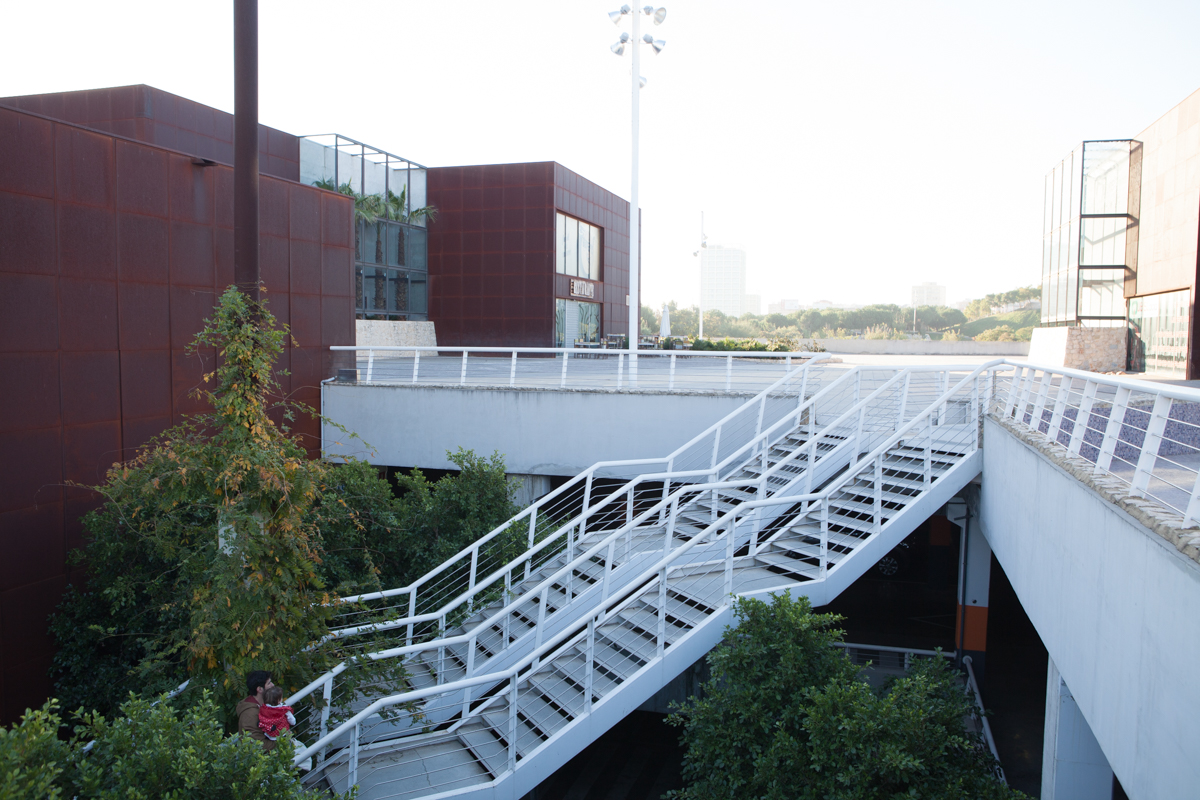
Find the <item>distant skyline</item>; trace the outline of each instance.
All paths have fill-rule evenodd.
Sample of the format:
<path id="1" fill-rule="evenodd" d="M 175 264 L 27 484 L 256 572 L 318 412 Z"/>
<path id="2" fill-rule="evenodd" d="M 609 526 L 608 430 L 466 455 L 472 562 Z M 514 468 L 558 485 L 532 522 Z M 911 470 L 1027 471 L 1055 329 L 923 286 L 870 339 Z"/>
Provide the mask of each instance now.
<path id="1" fill-rule="evenodd" d="M 1040 281 L 1043 178 L 1079 140 L 1133 137 L 1200 86 L 1200 2 L 1020 2 L 977 4 L 941 2 L 828 4 L 773 2 L 746 5 L 694 0 L 671 0 L 665 24 L 652 30 L 669 44 L 660 56 L 644 53 L 641 128 L 644 302 L 697 303 L 700 212 L 710 241 L 740 242 L 747 250 L 747 291 L 770 303 L 786 298 L 859 304 L 908 302 L 912 286 L 929 280 L 947 286 L 949 303 Z M 629 61 L 608 51 L 621 32 L 605 16 L 620 0 L 503 4 L 478 0 L 460 2 L 261 0 L 260 119 L 296 135 L 336 131 L 430 166 L 555 160 L 624 197 L 629 197 Z M 53 7 L 11 3 L 5 10 L 7 38 L 0 52 L 0 96 L 144 83 L 232 112 L 232 2 L 69 2 Z"/>

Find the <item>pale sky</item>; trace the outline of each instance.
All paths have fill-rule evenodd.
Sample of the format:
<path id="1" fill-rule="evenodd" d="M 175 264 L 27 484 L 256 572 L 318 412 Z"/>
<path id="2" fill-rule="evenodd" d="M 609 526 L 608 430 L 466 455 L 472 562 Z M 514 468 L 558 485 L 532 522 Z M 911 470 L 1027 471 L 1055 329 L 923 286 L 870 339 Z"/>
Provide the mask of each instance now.
<path id="1" fill-rule="evenodd" d="M 641 131 L 644 303 L 697 302 L 699 215 L 704 210 L 710 242 L 741 242 L 748 250 L 748 291 L 762 293 L 764 305 L 782 298 L 852 303 L 909 302 L 911 285 L 932 280 L 947 286 L 951 302 L 1039 281 L 1044 176 L 1079 140 L 1132 137 L 1200 86 L 1200 1 L 1119 2 L 728 2 L 667 0 L 667 22 L 643 27 L 669 43 L 660 56 L 644 47 Z M 555 160 L 627 199 L 630 185 L 630 58 L 609 53 L 620 32 L 606 17 L 618 0 L 470 0 L 260 0 L 260 120 L 294 134 L 338 132 L 429 166 Z M 145 83 L 232 112 L 232 2 L 65 2 L 56 4 L 6 3 L 0 62 L 0 96 Z"/>

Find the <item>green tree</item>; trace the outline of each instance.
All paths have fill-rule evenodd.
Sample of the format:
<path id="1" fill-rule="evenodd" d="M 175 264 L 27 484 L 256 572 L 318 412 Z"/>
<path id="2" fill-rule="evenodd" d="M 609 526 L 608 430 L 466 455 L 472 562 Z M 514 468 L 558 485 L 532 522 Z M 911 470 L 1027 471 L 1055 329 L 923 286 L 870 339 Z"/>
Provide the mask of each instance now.
<path id="1" fill-rule="evenodd" d="M 229 287 L 191 348 L 215 348 L 219 363 L 199 393 L 213 410 L 191 417 L 153 439 L 132 460 L 112 467 L 104 484 L 95 488 L 105 502 L 83 520 L 90 536 L 84 549 L 74 554 L 88 576 L 85 589 L 70 587 L 50 626 L 59 646 L 54 663 L 60 700 L 110 714 L 130 690 L 142 696 L 169 689 L 190 678 L 194 687 L 213 687 L 231 707 L 251 669 L 268 667 L 282 686 L 296 689 L 343 658 L 333 642 L 323 642 L 337 601 L 319 570 L 324 554 L 316 515 L 332 465 L 309 458 L 299 440 L 270 417 L 278 409 L 285 423 L 304 410 L 282 401 L 273 367 L 286 335 L 265 307 Z"/>
<path id="2" fill-rule="evenodd" d="M 265 753 L 260 743 L 243 736 L 225 738 L 220 713 L 210 695 L 204 694 L 194 706 L 180 713 L 170 703 L 131 698 L 121 705 L 119 717 L 110 720 L 96 713 L 84 714 L 69 740 L 58 735 L 63 726 L 54 701 L 50 701 L 39 711 L 28 712 L 11 730 L 0 729 L 0 796 L 16 800 L 71 797 L 84 800 L 108 798 L 202 800 L 302 800 L 342 796 L 305 789 L 292 765 L 294 747 L 290 736 L 284 736 L 274 750 Z"/>
<path id="3" fill-rule="evenodd" d="M 741 598 L 734 607 L 737 624 L 727 629 L 725 643 L 708 656 L 712 678 L 704 684 L 701 697 L 690 700 L 668 719 L 682 730 L 687 749 L 682 773 L 688 787 L 672 795 L 677 800 L 750 800 L 914 798 L 1022 798 L 994 778 L 995 762 L 979 740 L 962 727 L 974 710 L 940 658 L 922 664 L 878 693 L 859 679 L 858 670 L 835 644 L 841 639 L 837 615 L 813 614 L 807 600 L 784 594 L 770 602 Z"/>

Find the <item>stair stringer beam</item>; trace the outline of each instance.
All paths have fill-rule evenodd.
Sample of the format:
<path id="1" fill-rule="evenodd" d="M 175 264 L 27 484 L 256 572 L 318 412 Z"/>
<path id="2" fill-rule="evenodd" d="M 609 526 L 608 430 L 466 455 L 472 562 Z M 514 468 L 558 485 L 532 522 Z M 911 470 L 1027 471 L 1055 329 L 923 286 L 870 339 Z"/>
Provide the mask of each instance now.
<path id="1" fill-rule="evenodd" d="M 429 800 L 454 797 L 458 800 L 519 800 L 572 758 L 652 697 L 659 690 L 718 645 L 722 639 L 726 627 L 734 622 L 732 607 L 726 606 L 714 613 L 665 651 L 663 656 L 648 663 L 623 683 L 620 688 L 595 704 L 590 712 L 574 720 L 522 760 L 517 771 L 503 774 L 490 783 L 434 795 Z M 783 582 L 775 588 L 742 593 L 738 596 L 769 600 L 772 594 L 788 591 L 794 596 L 805 596 L 815 606 L 827 605 L 981 473 L 983 452 L 977 449 L 949 469 L 922 495 L 886 523 L 878 534 L 872 536 L 856 549 L 852 555 L 831 569 L 824 580 L 801 582 Z"/>

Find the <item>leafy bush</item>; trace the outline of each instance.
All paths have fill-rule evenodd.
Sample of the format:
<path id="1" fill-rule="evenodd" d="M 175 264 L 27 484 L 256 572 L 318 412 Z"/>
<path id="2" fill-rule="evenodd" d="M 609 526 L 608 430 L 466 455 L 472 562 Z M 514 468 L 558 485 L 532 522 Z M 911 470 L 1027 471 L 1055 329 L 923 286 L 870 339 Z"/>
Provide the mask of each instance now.
<path id="1" fill-rule="evenodd" d="M 18 800 L 41 798 L 187 798 L 191 800 L 265 800 L 331 797 L 329 793 L 306 790 L 292 764 L 294 749 L 290 736 L 281 737 L 278 747 L 267 753 L 259 742 L 244 736 L 224 737 L 221 716 L 211 696 L 205 693 L 195 705 L 180 714 L 170 703 L 131 698 L 120 706 L 120 717 L 110 720 L 96 713 L 85 714 L 69 739 L 58 738 L 63 726 L 56 701 L 49 701 L 38 711 L 29 712 L 10 730 L 0 729 L 0 797 Z"/>
<path id="2" fill-rule="evenodd" d="M 692 350 L 721 351 L 755 351 L 764 352 L 768 350 L 768 345 L 753 339 L 726 339 L 698 339 L 693 342 Z"/>
<path id="3" fill-rule="evenodd" d="M 908 674 L 877 693 L 858 678 L 858 670 L 835 644 L 841 639 L 837 615 L 812 613 L 808 600 L 784 593 L 771 603 L 742 598 L 735 604 L 736 625 L 726 630 L 725 643 L 707 656 L 711 674 L 699 698 L 692 698 L 667 720 L 682 729 L 687 751 L 682 769 L 687 788 L 671 794 L 677 800 L 721 800 L 916 797 L 948 800 L 962 798 L 1023 798 L 994 778 L 995 762 L 978 737 L 965 731 L 962 724 L 975 710 L 940 658 L 920 663 Z"/>

